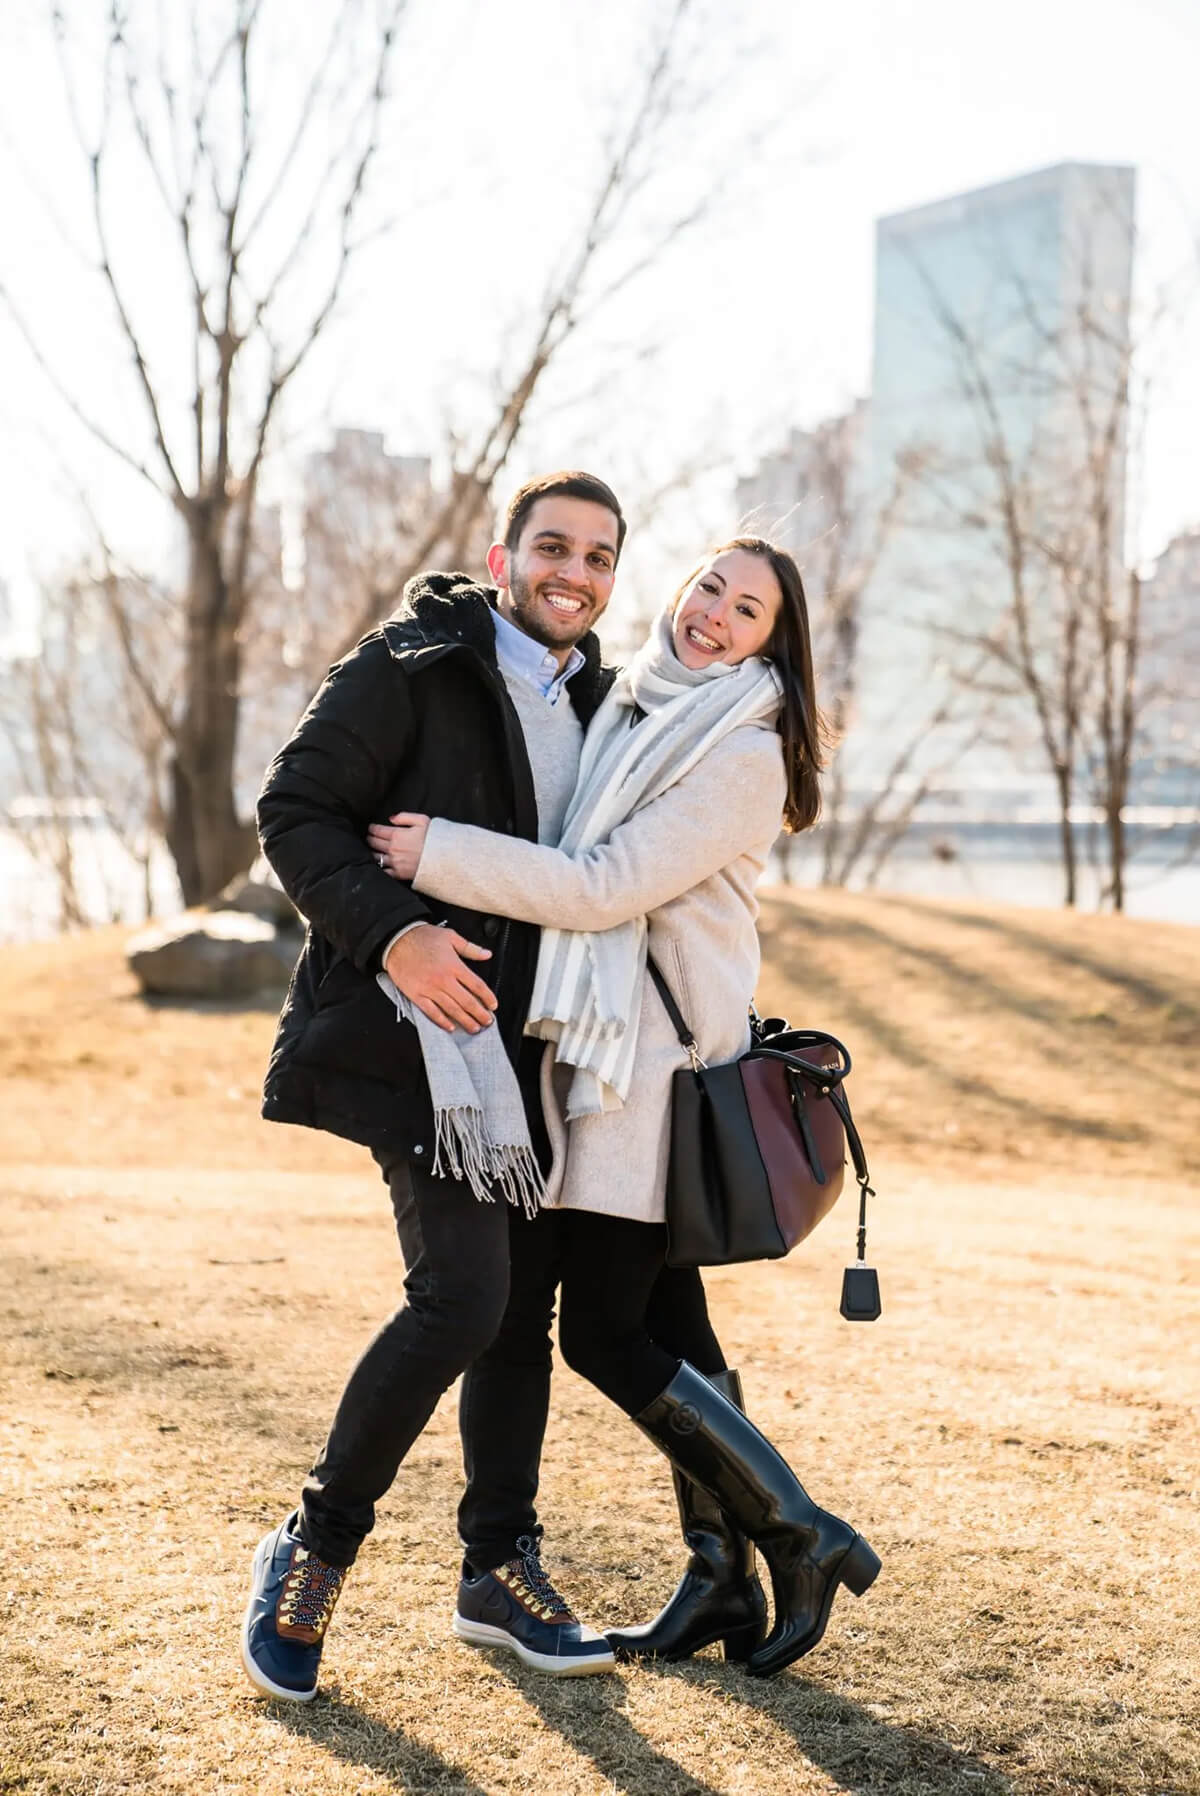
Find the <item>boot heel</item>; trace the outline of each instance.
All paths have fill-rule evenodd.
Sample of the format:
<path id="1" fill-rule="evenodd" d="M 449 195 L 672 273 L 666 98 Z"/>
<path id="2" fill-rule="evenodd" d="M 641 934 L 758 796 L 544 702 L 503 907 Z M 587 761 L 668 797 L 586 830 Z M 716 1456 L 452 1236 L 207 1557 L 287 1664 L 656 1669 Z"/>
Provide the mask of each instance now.
<path id="1" fill-rule="evenodd" d="M 723 1643 L 723 1654 L 726 1662 L 743 1664 L 747 1662 L 755 1649 L 760 1643 L 764 1635 L 764 1627 L 756 1623 L 734 1631 L 725 1637 Z"/>
<path id="2" fill-rule="evenodd" d="M 875 1580 L 881 1568 L 881 1560 L 861 1535 L 857 1535 L 841 1564 L 838 1574 L 839 1578 L 855 1596 L 862 1596 Z"/>

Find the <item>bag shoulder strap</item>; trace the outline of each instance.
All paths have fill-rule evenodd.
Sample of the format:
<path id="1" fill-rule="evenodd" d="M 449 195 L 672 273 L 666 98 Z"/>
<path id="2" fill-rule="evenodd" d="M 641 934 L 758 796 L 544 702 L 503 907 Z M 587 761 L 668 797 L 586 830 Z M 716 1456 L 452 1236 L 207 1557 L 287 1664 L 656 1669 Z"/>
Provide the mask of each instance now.
<path id="1" fill-rule="evenodd" d="M 697 1051 L 697 1044 L 693 1033 L 677 1003 L 663 974 L 652 955 L 647 954 L 647 970 L 667 1012 L 681 1045 L 692 1055 Z"/>

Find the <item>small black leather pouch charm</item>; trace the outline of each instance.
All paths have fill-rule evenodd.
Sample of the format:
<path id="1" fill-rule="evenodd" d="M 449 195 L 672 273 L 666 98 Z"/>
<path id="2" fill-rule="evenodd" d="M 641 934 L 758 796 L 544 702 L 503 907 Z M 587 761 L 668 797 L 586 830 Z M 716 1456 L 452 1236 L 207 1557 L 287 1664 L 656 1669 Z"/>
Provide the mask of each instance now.
<path id="1" fill-rule="evenodd" d="M 878 1276 L 876 1268 L 859 1263 L 848 1267 L 844 1271 L 840 1310 L 842 1317 L 851 1321 L 873 1321 L 881 1315 L 881 1303 Z"/>

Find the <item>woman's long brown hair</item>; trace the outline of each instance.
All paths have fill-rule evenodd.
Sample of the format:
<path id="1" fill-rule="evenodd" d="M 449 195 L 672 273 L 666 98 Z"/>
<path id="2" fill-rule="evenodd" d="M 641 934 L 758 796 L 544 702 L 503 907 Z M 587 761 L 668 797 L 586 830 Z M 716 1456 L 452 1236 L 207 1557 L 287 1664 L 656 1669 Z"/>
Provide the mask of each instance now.
<path id="1" fill-rule="evenodd" d="M 740 549 L 768 562 L 780 586 L 783 601 L 774 631 L 762 655 L 774 665 L 783 689 L 778 731 L 782 739 L 787 788 L 783 817 L 785 829 L 795 834 L 814 825 L 820 813 L 820 776 L 824 766 L 825 723 L 817 707 L 808 609 L 799 565 L 788 551 L 764 538 L 742 535 L 718 545 L 687 577 L 672 604 L 672 610 L 706 564 L 722 553 Z"/>

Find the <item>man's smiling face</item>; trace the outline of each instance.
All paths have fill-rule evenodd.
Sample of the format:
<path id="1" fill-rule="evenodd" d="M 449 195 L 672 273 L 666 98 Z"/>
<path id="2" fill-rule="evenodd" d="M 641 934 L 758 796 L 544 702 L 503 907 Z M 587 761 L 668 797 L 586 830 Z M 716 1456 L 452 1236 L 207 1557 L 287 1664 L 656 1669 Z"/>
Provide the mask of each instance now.
<path id="1" fill-rule="evenodd" d="M 617 556 L 617 518 L 607 507 L 592 501 L 557 494 L 537 499 L 525 520 L 515 549 L 494 543 L 488 555 L 488 568 L 500 589 L 498 609 L 515 624 L 565 662 L 574 644 L 591 629 L 606 607 L 613 586 Z"/>

